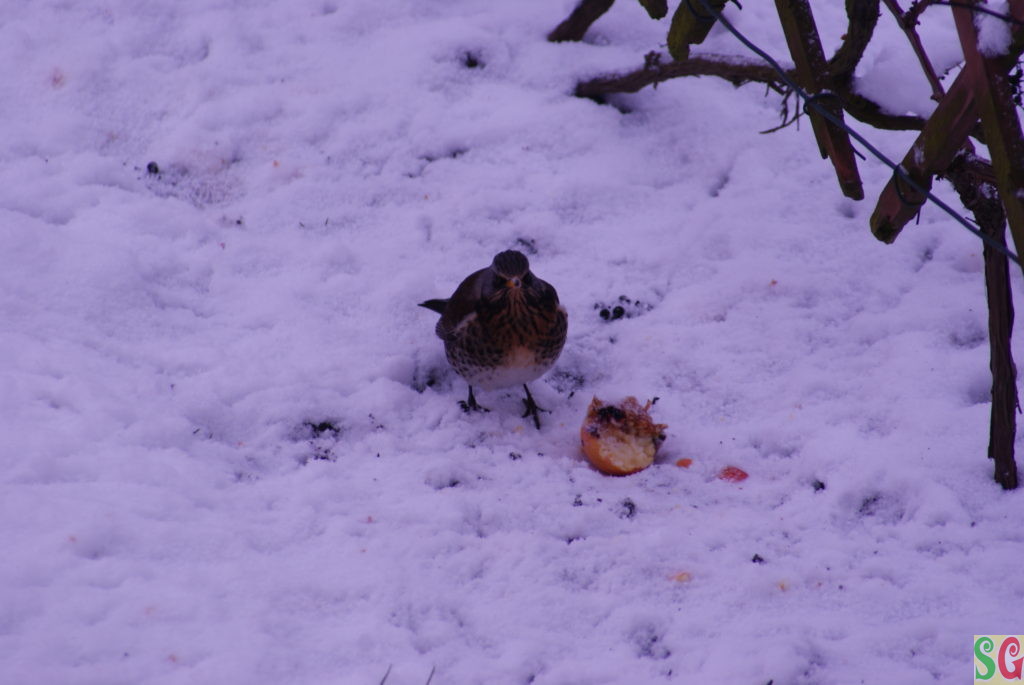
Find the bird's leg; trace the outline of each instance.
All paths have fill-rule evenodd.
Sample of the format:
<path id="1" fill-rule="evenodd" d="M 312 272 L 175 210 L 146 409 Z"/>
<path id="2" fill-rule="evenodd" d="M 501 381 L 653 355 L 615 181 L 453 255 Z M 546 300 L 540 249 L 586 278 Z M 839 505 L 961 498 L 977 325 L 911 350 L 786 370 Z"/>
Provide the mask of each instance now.
<path id="1" fill-rule="evenodd" d="M 538 430 L 540 430 L 540 424 L 538 412 L 546 412 L 550 413 L 550 411 L 539 407 L 534 400 L 527 385 L 525 383 L 523 386 L 527 397 L 523 400 L 525 407 L 523 418 L 532 417 L 535 425 Z"/>
<path id="2" fill-rule="evenodd" d="M 458 403 L 464 412 L 479 411 L 488 412 L 490 410 L 478 404 L 474 395 L 472 386 L 470 384 L 467 400 L 461 401 Z"/>

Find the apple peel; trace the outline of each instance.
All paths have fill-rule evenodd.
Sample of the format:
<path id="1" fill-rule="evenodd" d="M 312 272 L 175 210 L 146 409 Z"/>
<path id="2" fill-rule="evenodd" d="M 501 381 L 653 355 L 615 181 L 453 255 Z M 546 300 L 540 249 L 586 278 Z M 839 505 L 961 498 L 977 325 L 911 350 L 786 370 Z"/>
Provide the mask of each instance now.
<path id="1" fill-rule="evenodd" d="M 719 473 L 717 477 L 721 480 L 732 482 L 741 482 L 747 479 L 749 475 L 746 471 L 735 466 L 725 466 Z"/>

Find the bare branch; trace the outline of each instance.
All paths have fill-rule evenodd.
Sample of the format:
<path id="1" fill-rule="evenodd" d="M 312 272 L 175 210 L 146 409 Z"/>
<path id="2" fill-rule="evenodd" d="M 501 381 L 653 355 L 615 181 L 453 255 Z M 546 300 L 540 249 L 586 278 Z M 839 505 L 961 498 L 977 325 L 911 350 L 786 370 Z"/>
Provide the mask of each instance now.
<path id="1" fill-rule="evenodd" d="M 923 118 L 911 115 L 895 115 L 885 112 L 879 104 L 861 95 L 854 93 L 842 93 L 843 109 L 857 120 L 883 130 L 922 130 L 925 121 Z"/>
<path id="2" fill-rule="evenodd" d="M 796 82 L 805 92 L 809 102 L 816 101 L 816 106 L 806 110 L 822 157 L 829 159 L 834 168 L 842 193 L 854 200 L 864 199 L 863 187 L 856 160 L 856 153 L 851 144 L 848 130 L 843 121 L 842 103 L 833 91 L 833 85 L 812 11 L 808 0 L 774 0 L 789 50 L 795 65 Z"/>
<path id="3" fill-rule="evenodd" d="M 614 0 L 581 0 L 571 14 L 553 30 L 549 34 L 547 38 L 550 42 L 581 41 L 586 32 L 593 23 L 612 7 Z"/>
<path id="4" fill-rule="evenodd" d="M 644 8 L 652 19 L 660 19 L 667 16 L 668 10 L 667 0 L 639 0 L 640 3 Z"/>
<path id="5" fill-rule="evenodd" d="M 931 5 L 936 1 L 934 0 L 913 0 L 904 16 L 904 20 L 908 26 L 914 27 L 918 24 L 920 15 Z"/>
<path id="6" fill-rule="evenodd" d="M 762 83 L 781 95 L 785 95 L 788 89 L 771 66 L 722 56 L 693 57 L 683 62 L 661 62 L 661 53 L 653 52 L 647 55 L 644 66 L 632 72 L 600 76 L 577 84 L 574 94 L 579 97 L 598 99 L 617 93 L 634 93 L 644 88 L 673 78 L 709 76 L 723 78 L 738 87 L 747 83 Z M 843 109 L 857 120 L 885 130 L 921 130 L 925 120 L 918 116 L 888 114 L 876 102 L 846 89 L 836 89 L 841 98 Z"/>
<path id="7" fill-rule="evenodd" d="M 972 12 L 977 6 L 973 3 L 954 7 L 953 14 L 966 62 L 963 72 L 972 81 L 974 95 L 997 179 L 997 187 L 1005 210 L 1010 231 L 1019 254 L 1024 248 L 1024 199 L 1020 195 L 1024 189 L 1024 136 L 1013 99 L 1013 89 L 1007 75 L 1016 61 L 1016 55 L 987 56 L 978 48 L 978 32 Z"/>
<path id="8" fill-rule="evenodd" d="M 1014 316 L 1009 275 L 1009 264 L 1005 255 L 986 244 L 984 248 L 985 275 L 989 317 L 990 367 L 993 377 L 989 453 L 994 462 L 995 480 L 1008 490 L 1018 487 L 1018 473 L 1014 453 L 1016 426 L 1016 413 L 1019 409 L 1015 366 L 1012 355 L 1011 344 Z M 978 169 L 990 165 L 973 155 L 973 147 L 968 143 L 963 151 L 946 170 L 946 176 L 959 195 L 964 206 L 974 214 L 981 231 L 999 244 L 1005 246 L 1006 214 L 998 195 L 991 191 L 995 188 Z"/>
<path id="9" fill-rule="evenodd" d="M 575 95 L 581 97 L 598 98 L 615 93 L 634 93 L 647 86 L 654 85 L 669 79 L 687 76 L 712 76 L 722 78 L 737 86 L 752 82 L 763 83 L 780 93 L 784 92 L 784 85 L 776 72 L 770 66 L 721 56 L 693 57 L 681 62 L 674 61 L 662 62 L 660 53 L 650 53 L 645 60 L 645 66 L 630 73 L 603 76 L 579 83 L 575 90 Z"/>
<path id="10" fill-rule="evenodd" d="M 852 82 L 854 71 L 872 37 L 879 15 L 879 0 L 847 0 L 846 7 L 849 24 L 842 43 L 829 63 L 829 72 L 836 83 L 847 87 Z"/>
<path id="11" fill-rule="evenodd" d="M 969 146 L 968 137 L 978 118 L 978 111 L 973 92 L 973 83 L 968 74 L 962 71 L 929 118 L 921 132 L 900 163 L 901 172 L 919 189 L 926 191 L 932 187 L 932 177 L 946 170 L 964 146 Z M 926 194 L 908 187 L 899 174 L 895 174 L 882 190 L 870 221 L 872 232 L 880 240 L 889 243 L 895 239 L 906 224 L 917 215 L 920 207 L 927 199 Z"/>
<path id="12" fill-rule="evenodd" d="M 939 102 L 945 94 L 940 81 L 925 51 L 915 28 L 916 23 L 910 23 L 898 4 L 897 0 L 883 0 L 890 11 L 894 16 L 896 21 L 907 37 L 923 70 L 932 90 L 932 99 Z"/>

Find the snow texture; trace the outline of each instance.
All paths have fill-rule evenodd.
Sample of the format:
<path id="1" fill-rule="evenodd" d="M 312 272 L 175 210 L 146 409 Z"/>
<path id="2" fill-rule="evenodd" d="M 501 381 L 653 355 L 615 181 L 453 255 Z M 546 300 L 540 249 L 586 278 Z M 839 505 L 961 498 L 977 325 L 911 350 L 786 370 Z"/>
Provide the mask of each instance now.
<path id="1" fill-rule="evenodd" d="M 543 35 L 569 13 L 573 1 L 369 0 L 6 1 L 0 8 L 0 315 L 0 546 L 0 682 L 13 684 L 380 683 L 499 683 L 959 683 L 970 677 L 972 634 L 1021 632 L 1022 495 L 999 490 L 986 455 L 990 406 L 981 245 L 930 206 L 892 247 L 871 238 L 867 216 L 890 171 L 871 161 L 861 163 L 868 202 L 844 200 L 806 125 L 759 136 L 778 121 L 779 98 L 710 78 L 679 80 L 601 105 L 570 96 L 577 80 L 634 67 L 664 40 L 666 22 L 652 22 L 635 2 L 618 2 L 580 44 L 549 44 Z M 521 417 L 520 391 L 479 393 L 490 413 L 466 415 L 457 407 L 466 385 L 449 370 L 423 299 L 448 296 L 462 278 L 507 247 L 523 250 L 570 311 L 569 341 L 555 369 L 531 387 L 545 414 L 540 432 Z M 601 476 L 580 456 L 578 426 L 592 396 L 658 398 L 653 418 L 670 426 L 656 465 L 626 479 Z M 887 107 L 928 113 L 928 88 L 898 33 L 885 29 L 860 72 L 863 90 L 893 96 Z M 787 54 L 770 2 L 727 9 L 741 30 L 782 60 Z M 842 3 L 814 4 L 828 52 L 845 30 Z M 890 155 L 901 158 L 914 135 L 860 129 Z M 701 51 L 747 56 L 739 43 L 717 26 Z M 945 20 L 928 14 L 924 35 L 949 35 Z M 715 477 L 727 465 L 751 474 L 739 484 Z"/>
<path id="2" fill-rule="evenodd" d="M 975 23 L 978 33 L 978 50 L 985 57 L 997 57 L 1005 54 L 1009 51 L 1011 39 L 1010 23 L 1001 17 L 991 14 L 975 13 Z M 986 10 L 1007 17 L 1011 15 L 1007 0 L 994 0 L 985 5 Z"/>

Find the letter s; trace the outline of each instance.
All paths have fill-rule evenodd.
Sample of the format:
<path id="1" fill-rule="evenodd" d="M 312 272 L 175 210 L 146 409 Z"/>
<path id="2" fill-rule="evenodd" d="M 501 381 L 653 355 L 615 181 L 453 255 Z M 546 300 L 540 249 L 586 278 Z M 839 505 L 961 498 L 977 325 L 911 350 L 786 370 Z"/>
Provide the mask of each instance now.
<path id="1" fill-rule="evenodd" d="M 976 667 L 975 674 L 975 680 L 988 680 L 992 678 L 995 672 L 995 663 L 989 655 L 994 649 L 994 643 L 992 639 L 986 636 L 982 636 L 976 640 L 974 648 L 974 654 L 976 661 L 980 663 L 986 670 L 983 672 Z"/>

